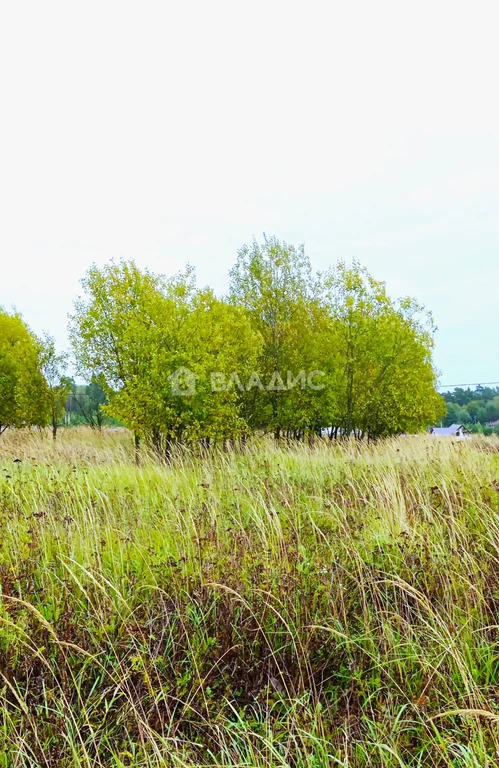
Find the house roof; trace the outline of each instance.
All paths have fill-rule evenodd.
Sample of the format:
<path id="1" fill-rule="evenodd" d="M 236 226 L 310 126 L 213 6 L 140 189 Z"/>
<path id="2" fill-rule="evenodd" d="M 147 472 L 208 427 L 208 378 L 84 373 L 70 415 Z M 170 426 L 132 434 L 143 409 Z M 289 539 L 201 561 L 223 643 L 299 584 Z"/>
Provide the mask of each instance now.
<path id="1" fill-rule="evenodd" d="M 431 434 L 438 436 L 452 436 L 456 434 L 460 430 L 467 434 L 469 432 L 463 425 L 459 424 L 454 424 L 448 427 L 431 427 Z"/>
<path id="2" fill-rule="evenodd" d="M 499 426 L 499 419 L 492 421 L 488 423 L 488 426 L 493 427 Z"/>

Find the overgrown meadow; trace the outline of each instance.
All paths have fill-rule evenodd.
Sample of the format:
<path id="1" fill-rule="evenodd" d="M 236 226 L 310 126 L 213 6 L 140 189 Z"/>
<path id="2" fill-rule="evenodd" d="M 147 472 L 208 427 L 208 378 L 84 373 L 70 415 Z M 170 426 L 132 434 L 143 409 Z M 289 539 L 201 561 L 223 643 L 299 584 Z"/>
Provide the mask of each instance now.
<path id="1" fill-rule="evenodd" d="M 0 764 L 3 768 L 213 766 L 388 768 L 439 766 L 490 768 L 499 764 L 499 440 L 490 437 L 459 442 L 423 437 L 393 439 L 370 444 L 355 441 L 287 444 L 255 439 L 241 451 L 213 451 L 201 457 L 185 449 L 165 464 L 143 453 L 140 467 L 135 465 L 131 436 L 125 430 L 62 429 L 56 443 L 42 431 L 6 431 L 0 441 L 0 696 Z"/>

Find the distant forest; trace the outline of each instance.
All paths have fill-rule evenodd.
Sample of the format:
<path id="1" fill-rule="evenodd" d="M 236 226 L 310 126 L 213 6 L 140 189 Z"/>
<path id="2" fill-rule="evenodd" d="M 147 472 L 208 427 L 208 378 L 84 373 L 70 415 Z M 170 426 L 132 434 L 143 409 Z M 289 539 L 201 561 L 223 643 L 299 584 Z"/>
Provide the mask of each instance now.
<path id="1" fill-rule="evenodd" d="M 473 433 L 494 434 L 499 434 L 499 424 L 495 425 L 494 422 L 499 420 L 499 387 L 490 387 L 478 386 L 475 390 L 458 388 L 452 391 L 448 391 L 443 394 L 447 409 L 447 416 L 441 421 L 445 427 L 455 423 L 465 424 Z M 94 378 L 89 384 L 77 384 L 71 380 L 71 389 L 67 397 L 65 405 L 65 418 L 59 422 L 74 425 L 87 424 L 94 427 L 120 425 L 119 421 L 105 414 L 103 407 L 109 402 L 104 386 Z"/>
<path id="2" fill-rule="evenodd" d="M 447 414 L 443 421 L 444 427 L 456 423 L 465 424 L 472 432 L 487 434 L 499 434 L 499 425 L 492 424 L 499 419 L 499 387 L 487 387 L 479 386 L 475 390 L 459 388 L 447 392 L 443 395 L 447 408 Z M 90 384 L 76 384 L 71 380 L 71 390 L 68 395 L 65 405 L 65 418 L 59 422 L 70 425 L 87 424 L 91 426 L 116 425 L 121 423 L 106 414 L 102 407 L 108 403 L 108 398 L 104 386 L 95 378 Z"/>
<path id="3" fill-rule="evenodd" d="M 87 384 L 76 384 L 72 378 L 68 380 L 69 385 L 66 399 L 64 405 L 64 413 L 59 420 L 59 425 L 88 425 L 94 427 L 120 425 L 117 421 L 105 413 L 103 406 L 107 405 L 109 401 L 104 385 L 95 377 Z"/>
<path id="4" fill-rule="evenodd" d="M 443 422 L 444 427 L 457 423 L 466 425 L 472 432 L 488 434 L 499 434 L 499 425 L 494 424 L 499 418 L 499 387 L 477 386 L 474 390 L 459 388 L 443 393 L 443 397 L 446 402 L 447 414 Z"/>

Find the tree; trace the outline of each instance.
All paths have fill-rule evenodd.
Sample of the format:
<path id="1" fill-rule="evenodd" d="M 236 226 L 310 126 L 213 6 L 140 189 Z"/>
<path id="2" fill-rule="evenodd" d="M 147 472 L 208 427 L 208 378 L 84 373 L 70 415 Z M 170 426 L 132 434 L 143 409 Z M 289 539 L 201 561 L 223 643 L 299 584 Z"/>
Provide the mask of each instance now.
<path id="1" fill-rule="evenodd" d="M 192 268 L 169 280 L 140 271 L 132 261 L 106 265 L 103 269 L 91 268 L 83 282 L 86 297 L 77 301 L 72 319 L 71 336 L 80 373 L 99 376 L 105 382 L 109 402 L 103 409 L 134 431 L 137 449 L 141 438 L 149 440 L 157 451 L 169 454 L 176 442 L 233 437 L 243 432 L 245 424 L 239 416 L 237 394 L 227 389 L 212 391 L 212 374 L 219 372 L 228 377 L 235 365 L 237 371 L 252 365 L 253 354 L 257 347 L 257 339 L 244 312 L 217 299 L 210 290 L 198 291 Z M 186 370 L 197 382 L 192 393 L 176 391 L 171 378 Z"/>
<path id="2" fill-rule="evenodd" d="M 109 400 L 106 392 L 106 383 L 101 376 L 92 375 L 90 382 L 87 384 L 76 384 L 74 380 L 70 380 L 70 391 L 66 400 L 66 412 L 72 424 L 75 417 L 80 423 L 84 423 L 94 428 L 101 428 L 105 420 L 104 406 L 108 404 Z"/>
<path id="3" fill-rule="evenodd" d="M 174 441 L 201 439 L 206 442 L 236 438 L 248 431 L 241 405 L 241 389 L 255 368 L 261 342 L 258 332 L 253 328 L 243 308 L 233 306 L 217 298 L 211 289 L 201 289 L 193 293 L 188 315 L 182 328 L 177 347 L 183 357 L 175 360 L 175 368 L 170 363 L 170 370 L 177 370 L 179 361 L 196 375 L 195 395 L 187 397 L 174 396 L 171 391 L 171 381 L 157 388 L 162 392 L 164 405 L 173 410 L 175 417 L 172 423 L 178 425 L 174 431 L 170 431 L 169 438 Z M 167 369 L 160 354 L 158 358 L 159 368 Z"/>
<path id="4" fill-rule="evenodd" d="M 108 409 L 110 414 L 122 419 L 134 432 L 137 451 L 144 421 L 144 407 L 147 411 L 149 403 L 139 396 L 135 401 L 126 398 L 129 392 L 148 381 L 148 367 L 151 357 L 151 342 L 155 332 L 154 309 L 159 300 L 159 279 L 147 272 L 141 272 L 133 262 L 122 262 L 118 264 L 111 263 L 100 269 L 95 266 L 91 267 L 83 279 L 82 284 L 86 297 L 79 297 L 75 303 L 75 311 L 70 320 L 70 335 L 79 372 L 89 378 L 96 376 L 106 383 L 107 394 L 111 397 Z"/>
<path id="5" fill-rule="evenodd" d="M 230 292 L 229 299 L 233 306 L 241 306 L 248 314 L 254 328 L 262 340 L 256 373 L 261 386 L 252 387 L 242 398 L 243 414 L 252 429 L 259 427 L 273 431 L 277 440 L 284 431 L 289 435 L 300 433 L 307 429 L 317 429 L 320 420 L 318 402 L 326 399 L 322 389 L 314 389 L 306 383 L 307 377 L 321 367 L 320 336 L 324 329 L 324 316 L 318 303 L 314 298 L 310 264 L 303 247 L 296 248 L 274 238 L 265 237 L 261 245 L 256 240 L 240 249 L 236 263 L 230 273 Z M 291 386 L 298 379 L 306 382 Z"/>
<path id="6" fill-rule="evenodd" d="M 71 381 L 65 374 L 67 367 L 67 356 L 64 354 L 57 354 L 55 347 L 55 341 L 50 335 L 46 334 L 44 339 L 41 356 L 41 369 L 47 385 L 46 392 L 47 411 L 49 415 L 53 438 L 55 441 L 59 422 L 64 415 L 66 399 L 71 389 Z"/>
<path id="7" fill-rule="evenodd" d="M 435 389 L 436 376 L 431 357 L 434 327 L 430 316 L 412 298 L 394 302 L 387 295 L 385 285 L 373 279 L 357 262 L 350 267 L 340 262 L 336 267 L 319 278 L 322 301 L 330 315 L 335 334 L 335 355 L 332 387 L 336 393 L 336 414 L 330 433 L 346 435 L 355 434 L 377 437 L 404 432 L 419 431 L 445 414 L 443 402 Z"/>
<path id="8" fill-rule="evenodd" d="M 169 279 L 140 270 L 133 262 L 110 263 L 102 268 L 92 267 L 83 280 L 84 296 L 77 300 L 71 323 L 71 336 L 79 371 L 103 388 L 108 402 L 98 404 L 98 411 L 114 417 L 134 431 L 137 450 L 141 438 L 151 443 L 157 452 L 168 456 L 176 444 L 233 440 L 259 428 L 296 439 L 330 430 L 330 436 L 349 435 L 376 437 L 423 429 L 444 415 L 443 399 L 436 393 L 432 354 L 434 327 L 431 317 L 412 299 L 393 301 L 387 295 L 385 285 L 375 280 L 358 264 L 348 267 L 342 263 L 314 280 L 303 247 L 298 248 L 266 237 L 263 243 L 242 247 L 232 272 L 228 300 L 218 299 L 210 289 L 197 289 L 192 269 Z"/>
<path id="9" fill-rule="evenodd" d="M 452 391 L 444 392 L 443 397 L 447 406 L 447 414 L 444 421 L 446 426 L 456 422 L 470 426 L 477 424 L 487 425 L 499 418 L 499 387 L 477 386 L 475 390 L 458 388 Z"/>
<path id="10" fill-rule="evenodd" d="M 9 427 L 42 426 L 47 422 L 47 386 L 41 370 L 42 346 L 38 340 L 18 314 L 10 315 L 0 308 L 0 435 Z"/>
<path id="11" fill-rule="evenodd" d="M 447 413 L 443 420 L 443 426 L 447 427 L 453 424 L 459 424 L 470 425 L 472 420 L 467 410 L 455 402 L 447 402 L 446 405 L 447 409 Z"/>

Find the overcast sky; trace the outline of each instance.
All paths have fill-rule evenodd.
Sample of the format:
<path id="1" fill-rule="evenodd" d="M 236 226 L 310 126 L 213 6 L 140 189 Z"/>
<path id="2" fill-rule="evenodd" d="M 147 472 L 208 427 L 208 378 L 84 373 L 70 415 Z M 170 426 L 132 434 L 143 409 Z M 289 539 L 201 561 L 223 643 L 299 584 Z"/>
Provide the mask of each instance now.
<path id="1" fill-rule="evenodd" d="M 499 381 L 499 58 L 497 1 L 339 2 L 217 2 L 46 2 L 2 2 L 0 21 L 0 306 L 17 308 L 35 331 L 48 330 L 65 347 L 67 315 L 86 267 L 116 257 L 129 257 L 154 271 L 171 274 L 188 262 L 196 267 L 200 284 L 209 283 L 221 294 L 239 246 L 264 232 L 306 247 L 314 268 L 323 268 L 337 260 L 357 258 L 379 279 L 385 280 L 392 295 L 412 294 L 432 309 L 438 326 L 436 361 L 444 384 Z"/>

